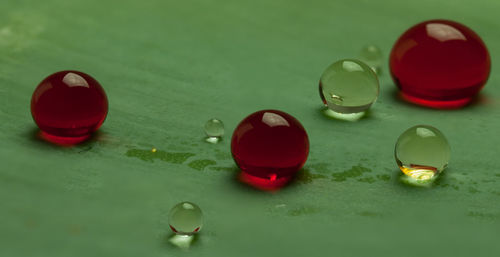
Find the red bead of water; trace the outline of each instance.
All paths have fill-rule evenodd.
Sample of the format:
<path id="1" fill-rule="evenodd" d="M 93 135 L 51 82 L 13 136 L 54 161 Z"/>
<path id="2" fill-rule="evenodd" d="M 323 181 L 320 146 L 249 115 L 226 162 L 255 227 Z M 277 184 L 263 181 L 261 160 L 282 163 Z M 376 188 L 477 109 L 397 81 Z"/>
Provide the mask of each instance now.
<path id="1" fill-rule="evenodd" d="M 232 154 L 235 161 L 244 174 L 239 178 L 252 185 L 254 181 L 258 181 L 259 187 L 265 187 L 265 184 L 273 185 L 279 182 L 286 181 L 300 170 L 306 162 L 309 150 L 309 143 L 307 133 L 301 124 L 293 117 L 285 112 L 274 110 L 263 110 L 254 113 L 245 118 L 237 127 L 233 133 L 231 145 Z"/>
<path id="2" fill-rule="evenodd" d="M 476 33 L 467 27 L 459 23 L 446 20 L 431 20 L 417 24 L 406 31 L 396 42 L 390 54 L 390 66 L 391 74 L 395 83 L 401 91 L 403 98 L 417 104 L 437 108 L 455 108 L 463 106 L 470 102 L 486 83 L 490 72 L 490 55 L 484 43 Z"/>
<path id="3" fill-rule="evenodd" d="M 34 91 L 31 102 L 31 111 L 34 120 L 42 132 L 42 137 L 55 143 L 69 144 L 81 142 L 86 139 L 101 126 L 105 119 L 108 111 L 108 103 L 106 95 L 100 84 L 90 76 L 84 73 L 76 71 L 62 71 L 52 74 L 43 80 Z"/>

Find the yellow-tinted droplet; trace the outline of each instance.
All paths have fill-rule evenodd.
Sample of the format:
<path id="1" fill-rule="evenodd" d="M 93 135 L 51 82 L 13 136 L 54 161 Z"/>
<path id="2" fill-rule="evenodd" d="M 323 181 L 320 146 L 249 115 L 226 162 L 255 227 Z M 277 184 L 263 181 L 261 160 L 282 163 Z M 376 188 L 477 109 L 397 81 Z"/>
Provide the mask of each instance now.
<path id="1" fill-rule="evenodd" d="M 433 167 L 426 167 L 422 166 L 410 167 L 400 166 L 400 170 L 406 175 L 410 177 L 418 182 L 425 182 L 430 181 L 434 179 L 438 173 L 437 174 L 437 169 Z"/>
<path id="2" fill-rule="evenodd" d="M 395 159 L 400 169 L 410 180 L 409 182 L 423 183 L 424 182 L 431 182 L 447 167 L 450 157 L 450 147 L 444 135 L 437 129 L 431 126 L 425 125 L 418 125 L 408 129 L 400 135 L 396 143 L 395 150 Z"/>

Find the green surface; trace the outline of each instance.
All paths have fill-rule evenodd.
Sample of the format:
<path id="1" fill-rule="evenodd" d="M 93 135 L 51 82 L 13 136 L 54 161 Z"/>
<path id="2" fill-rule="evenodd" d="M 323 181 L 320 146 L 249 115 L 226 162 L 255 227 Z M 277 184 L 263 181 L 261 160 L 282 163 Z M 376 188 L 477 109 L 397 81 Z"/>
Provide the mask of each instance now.
<path id="1" fill-rule="evenodd" d="M 73 1 L 61 0 L 27 1 L 3 0 L 0 6 L 0 256 L 107 256 L 497 256 L 500 251 L 500 176 L 498 152 L 500 121 L 500 75 L 496 61 L 500 59 L 499 1 L 487 1 L 304 1 L 267 0 L 247 1 Z M 490 80 L 476 102 L 462 110 L 440 111 L 411 106 L 400 101 L 385 66 L 382 77 L 380 97 L 367 116 L 355 123 L 326 119 L 320 112 L 322 104 L 318 96 L 318 81 L 323 69 L 337 59 L 354 57 L 365 44 L 380 45 L 386 59 L 393 43 L 404 30 L 415 23 L 432 18 L 445 18 L 459 21 L 475 29 L 489 47 L 493 63 Z M 239 184 L 235 179 L 236 168 L 229 151 L 230 135 L 240 120 L 254 111 L 268 108 L 282 109 L 299 119 L 309 134 L 311 150 L 301 177 L 290 186 L 276 193 L 260 192 Z M 62 69 L 76 69 L 89 73 L 103 85 L 109 97 L 110 109 L 107 120 L 93 141 L 71 148 L 53 146 L 36 139 L 36 128 L 29 111 L 30 97 L 38 82 L 51 73 Z M 450 142 L 452 153 L 449 167 L 432 188 L 416 188 L 401 184 L 393 153 L 396 139 L 408 127 L 423 123 L 438 127 Z M 201 207 L 205 217 L 203 229 L 189 250 L 180 250 L 169 243 L 168 212 L 179 201 L 193 201 Z M 203 124 L 211 117 L 219 117 L 226 125 L 225 139 L 217 145 L 204 142 Z"/>

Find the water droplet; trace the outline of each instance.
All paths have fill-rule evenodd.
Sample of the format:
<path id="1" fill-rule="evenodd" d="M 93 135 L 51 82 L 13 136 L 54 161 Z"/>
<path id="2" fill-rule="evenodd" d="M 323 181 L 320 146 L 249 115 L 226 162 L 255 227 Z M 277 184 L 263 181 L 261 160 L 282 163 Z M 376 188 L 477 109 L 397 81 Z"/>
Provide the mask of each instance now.
<path id="1" fill-rule="evenodd" d="M 434 181 L 439 173 L 443 171 L 447 167 L 450 157 L 450 147 L 444 135 L 437 129 L 431 126 L 425 125 L 417 125 L 406 130 L 397 140 L 395 148 L 395 159 L 400 169 L 406 176 L 403 181 L 416 185 L 427 184 Z"/>
<path id="2" fill-rule="evenodd" d="M 210 143 L 218 143 L 221 139 L 224 134 L 224 126 L 222 121 L 214 118 L 212 118 L 205 123 L 204 129 L 207 136 L 206 141 Z"/>
<path id="3" fill-rule="evenodd" d="M 176 205 L 170 210 L 169 217 L 169 226 L 176 234 L 181 235 L 192 235 L 196 233 L 201 229 L 203 220 L 201 209 L 195 204 L 190 202 L 181 202 Z"/>
<path id="4" fill-rule="evenodd" d="M 382 69 L 383 57 L 382 52 L 380 48 L 374 45 L 368 45 L 364 47 L 363 47 L 360 52 L 358 56 L 359 59 L 364 62 L 369 66 L 370 66 L 375 73 L 379 75 L 382 73 Z"/>
<path id="5" fill-rule="evenodd" d="M 329 66 L 323 73 L 320 79 L 319 88 L 320 96 L 324 104 L 333 112 L 344 114 L 352 114 L 364 112 L 375 102 L 379 94 L 379 84 L 377 76 L 368 65 L 359 60 L 349 59 L 344 59 L 336 62 Z"/>

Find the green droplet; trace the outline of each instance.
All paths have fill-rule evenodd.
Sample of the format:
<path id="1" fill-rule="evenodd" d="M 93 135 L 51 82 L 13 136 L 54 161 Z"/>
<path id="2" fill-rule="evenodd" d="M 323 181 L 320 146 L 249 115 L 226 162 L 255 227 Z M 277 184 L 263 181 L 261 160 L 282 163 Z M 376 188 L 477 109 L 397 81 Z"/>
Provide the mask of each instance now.
<path id="1" fill-rule="evenodd" d="M 359 59 L 364 62 L 369 66 L 379 75 L 381 74 L 382 68 L 383 57 L 382 52 L 379 47 L 378 47 L 374 45 L 368 45 L 364 47 L 360 51 L 359 55 Z"/>
<path id="2" fill-rule="evenodd" d="M 169 224 L 172 230 L 176 233 L 180 235 L 192 235 L 200 230 L 202 226 L 202 213 L 200 208 L 196 204 L 189 202 L 181 202 L 176 205 L 170 210 L 169 217 Z"/>
<path id="3" fill-rule="evenodd" d="M 221 120 L 220 120 L 213 118 L 209 120 L 205 123 L 204 129 L 206 134 L 208 138 L 207 141 L 211 142 L 215 141 L 217 143 L 224 134 L 224 126 Z"/>
<path id="4" fill-rule="evenodd" d="M 364 112 L 374 103 L 378 96 L 379 92 L 379 83 L 376 75 L 369 66 L 359 60 L 349 59 L 344 59 L 334 63 L 327 68 L 321 76 L 319 88 L 321 98 L 326 106 L 333 111 L 338 113 L 347 114 Z"/>
<path id="5" fill-rule="evenodd" d="M 440 172 L 441 172 L 447 167 L 450 157 L 450 147 L 444 135 L 437 129 L 431 126 L 425 125 L 417 125 L 406 130 L 397 140 L 395 148 L 395 155 L 396 161 L 402 172 L 417 183 L 425 183 L 434 180 Z"/>

